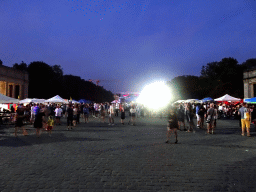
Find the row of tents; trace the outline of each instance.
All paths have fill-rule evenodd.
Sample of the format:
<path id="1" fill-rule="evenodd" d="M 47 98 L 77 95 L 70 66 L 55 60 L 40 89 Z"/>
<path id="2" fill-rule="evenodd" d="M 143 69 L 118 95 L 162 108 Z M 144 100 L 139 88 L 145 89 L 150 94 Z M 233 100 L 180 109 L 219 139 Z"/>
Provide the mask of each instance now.
<path id="1" fill-rule="evenodd" d="M 21 100 L 9 97 L 2 94 L 0 94 L 0 103 L 19 103 L 23 104 L 30 103 L 59 103 L 68 104 L 69 102 L 76 103 L 91 103 L 91 101 L 89 100 L 82 99 L 78 101 L 74 100 L 70 100 L 61 98 L 59 95 L 57 95 L 51 98 L 45 100 L 45 99 L 32 98 L 28 98 Z"/>
<path id="2" fill-rule="evenodd" d="M 245 100 L 239 98 L 233 97 L 227 94 L 224 95 L 224 96 L 214 99 L 210 97 L 205 98 L 201 100 L 196 99 L 180 100 L 179 100 L 174 103 L 199 103 L 214 102 L 214 101 L 219 102 L 241 102 L 252 103 L 251 101 L 253 100 L 249 99 L 245 99 Z M 256 99 L 255 97 L 255 101 L 256 103 Z"/>

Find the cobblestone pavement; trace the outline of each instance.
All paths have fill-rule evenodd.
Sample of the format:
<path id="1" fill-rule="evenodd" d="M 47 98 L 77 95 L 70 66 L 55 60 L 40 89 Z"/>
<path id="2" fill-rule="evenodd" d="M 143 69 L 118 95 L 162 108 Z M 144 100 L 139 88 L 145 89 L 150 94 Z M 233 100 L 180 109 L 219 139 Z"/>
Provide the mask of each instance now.
<path id="1" fill-rule="evenodd" d="M 217 125 L 216 134 L 212 135 L 206 135 L 205 130 L 197 129 L 195 133 L 189 133 L 182 131 L 178 131 L 178 144 L 166 144 L 166 119 L 152 118 L 138 118 L 136 126 L 120 124 L 120 118 L 116 117 L 114 127 L 102 122 L 95 118 L 91 118 L 89 124 L 81 123 L 71 131 L 66 130 L 65 117 L 62 121 L 63 125 L 55 126 L 51 137 L 44 131 L 40 138 L 36 137 L 34 128 L 27 126 L 29 135 L 24 137 L 20 132 L 18 138 L 13 137 L 14 127 L 1 127 L 0 132 L 0 191 L 27 191 L 31 192 L 44 191 L 129 191 L 249 191 L 256 191 L 255 182 L 256 174 L 254 170 L 256 163 L 255 128 L 252 128 L 252 137 L 242 137 L 239 129 L 237 120 L 219 120 Z M 176 140 L 173 135 L 173 142 Z"/>

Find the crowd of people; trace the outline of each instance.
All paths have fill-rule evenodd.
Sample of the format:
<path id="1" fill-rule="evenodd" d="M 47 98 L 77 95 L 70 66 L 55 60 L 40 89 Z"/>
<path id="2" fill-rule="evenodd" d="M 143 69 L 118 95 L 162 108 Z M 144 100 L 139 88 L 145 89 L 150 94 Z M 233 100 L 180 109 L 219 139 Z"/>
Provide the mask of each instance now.
<path id="1" fill-rule="evenodd" d="M 23 104 L 19 104 L 15 112 L 16 114 L 14 121 L 15 121 L 15 129 L 14 134 L 16 138 L 17 136 L 18 130 L 21 129 L 23 130 L 23 135 L 29 135 L 24 125 L 28 124 L 32 124 L 36 131 L 37 137 L 40 137 L 42 131 L 45 130 L 49 132 L 49 136 L 51 136 L 52 130 L 54 125 L 61 125 L 61 118 L 65 117 L 67 120 L 67 130 L 71 130 L 75 128 L 77 124 L 89 122 L 89 116 L 93 118 L 99 118 L 103 123 L 107 123 L 108 118 L 108 125 L 115 126 L 114 117 L 120 115 L 120 123 L 124 126 L 126 117 L 125 108 L 126 110 L 125 104 L 119 103 L 94 103 L 90 104 L 80 103 L 75 103 L 70 102 L 69 104 L 57 104 L 53 103 L 43 104 L 37 104 L 31 103 L 25 106 Z M 135 105 L 131 105 L 129 110 L 129 114 L 131 117 L 128 124 L 135 125 L 135 120 L 138 113 Z"/>
<path id="2" fill-rule="evenodd" d="M 229 105 L 221 103 L 218 104 L 214 103 L 195 104 L 187 103 L 180 103 L 172 106 L 169 111 L 167 129 L 167 138 L 166 143 L 169 143 L 170 136 L 174 131 L 176 140 L 175 143 L 178 143 L 177 136 L 177 130 L 191 132 L 195 132 L 196 128 L 201 129 L 207 129 L 206 134 L 215 134 L 215 129 L 217 125 L 217 119 L 223 118 L 238 119 L 239 121 L 239 125 L 241 128 L 241 135 L 244 136 L 246 131 L 248 137 L 252 136 L 250 135 L 250 127 L 251 123 L 256 124 L 256 112 L 254 109 L 254 105 L 249 105 L 245 103 L 229 104 Z M 193 119 L 196 118 L 196 124 L 195 126 Z"/>
<path id="3" fill-rule="evenodd" d="M 31 103 L 25 106 L 20 103 L 16 110 L 12 109 L 16 114 L 14 119 L 15 123 L 15 129 L 14 134 L 16 138 L 19 129 L 23 130 L 23 135 L 28 135 L 25 124 L 32 124 L 35 129 L 37 137 L 39 137 L 44 129 L 51 135 L 54 125 L 61 125 L 61 118 L 65 117 L 67 124 L 67 130 L 71 130 L 75 128 L 77 124 L 89 122 L 89 117 L 95 118 L 99 118 L 102 123 L 107 123 L 111 126 L 115 126 L 114 117 L 120 116 L 120 123 L 124 126 L 126 117 L 126 111 L 128 111 L 130 118 L 126 123 L 132 125 L 136 125 L 136 117 L 143 116 L 145 112 L 150 118 L 154 112 L 147 110 L 142 106 L 134 104 L 127 108 L 126 104 L 118 103 L 93 103 L 89 104 L 81 103 L 74 103 L 70 102 L 69 104 L 57 104 L 53 103 L 43 104 L 37 104 Z M 194 132 L 198 129 L 205 129 L 207 134 L 215 134 L 215 129 L 217 125 L 217 120 L 221 118 L 239 119 L 239 125 L 242 131 L 241 135 L 244 136 L 246 132 L 248 137 L 250 137 L 250 127 L 251 123 L 256 124 L 256 113 L 254 109 L 254 105 L 250 105 L 238 103 L 237 104 L 209 103 L 198 104 L 184 103 L 180 103 L 178 104 L 173 104 L 171 108 L 168 112 L 167 139 L 167 143 L 169 142 L 170 136 L 174 131 L 176 139 L 175 143 L 177 143 L 177 130 L 190 132 Z"/>

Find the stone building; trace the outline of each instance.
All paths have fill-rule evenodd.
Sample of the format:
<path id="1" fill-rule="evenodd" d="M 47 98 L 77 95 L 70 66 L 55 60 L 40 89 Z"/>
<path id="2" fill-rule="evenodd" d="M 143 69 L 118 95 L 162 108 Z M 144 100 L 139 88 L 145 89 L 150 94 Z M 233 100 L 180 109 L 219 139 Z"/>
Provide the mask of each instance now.
<path id="1" fill-rule="evenodd" d="M 243 75 L 244 89 L 244 98 L 251 98 L 256 97 L 256 70 L 255 68 L 253 69 L 249 69 L 245 71 L 244 71 Z"/>
<path id="2" fill-rule="evenodd" d="M 29 81 L 28 76 L 28 72 L 15 69 L 6 66 L 0 65 L 0 93 L 7 96 L 18 99 L 23 99 L 28 97 L 28 87 Z"/>

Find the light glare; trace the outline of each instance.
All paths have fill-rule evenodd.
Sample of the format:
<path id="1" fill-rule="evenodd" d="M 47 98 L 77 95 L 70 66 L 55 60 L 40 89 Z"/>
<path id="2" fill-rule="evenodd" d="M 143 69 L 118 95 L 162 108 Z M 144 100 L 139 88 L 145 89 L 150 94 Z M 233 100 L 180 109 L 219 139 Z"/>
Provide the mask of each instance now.
<path id="1" fill-rule="evenodd" d="M 155 110 L 165 107 L 170 101 L 171 97 L 171 92 L 169 87 L 163 82 L 156 82 L 146 86 L 142 91 L 138 99 L 137 100 L 138 103 L 140 103 L 149 108 Z"/>

